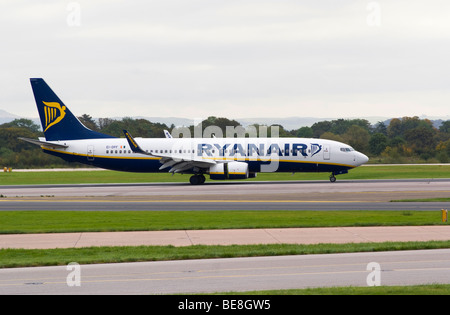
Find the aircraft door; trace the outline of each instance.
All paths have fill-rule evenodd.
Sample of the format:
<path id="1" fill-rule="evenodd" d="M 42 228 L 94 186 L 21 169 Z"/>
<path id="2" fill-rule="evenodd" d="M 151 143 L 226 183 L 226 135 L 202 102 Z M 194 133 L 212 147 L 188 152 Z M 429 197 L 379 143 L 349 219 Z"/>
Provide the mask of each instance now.
<path id="1" fill-rule="evenodd" d="M 94 161 L 94 146 L 92 145 L 88 145 L 87 148 L 87 160 L 90 161 Z"/>
<path id="2" fill-rule="evenodd" d="M 326 160 L 330 160 L 330 149 L 329 145 L 324 145 L 323 148 L 323 159 Z"/>

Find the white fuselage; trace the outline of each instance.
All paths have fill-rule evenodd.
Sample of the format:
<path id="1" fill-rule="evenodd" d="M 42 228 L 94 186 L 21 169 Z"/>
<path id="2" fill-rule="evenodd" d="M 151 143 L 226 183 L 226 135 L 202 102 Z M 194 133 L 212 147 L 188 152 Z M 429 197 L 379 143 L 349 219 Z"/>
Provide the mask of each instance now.
<path id="1" fill-rule="evenodd" d="M 157 138 L 135 138 L 136 142 L 148 155 L 133 152 L 125 138 L 112 138 L 108 139 L 99 139 L 56 141 L 54 143 L 67 145 L 67 148 L 51 148 L 47 146 L 42 147 L 48 153 L 57 155 L 69 160 L 75 160 L 82 163 L 91 164 L 108 169 L 148 172 L 158 172 L 161 165 L 160 160 L 166 157 L 176 160 L 214 161 L 218 163 L 225 163 L 233 161 L 247 162 L 252 172 L 267 172 L 328 171 L 350 169 L 361 165 L 369 161 L 366 155 L 356 151 L 346 144 L 330 140 L 301 138 Z M 272 167 L 261 167 L 261 165 L 272 165 Z M 159 163 L 143 163 L 153 161 Z"/>

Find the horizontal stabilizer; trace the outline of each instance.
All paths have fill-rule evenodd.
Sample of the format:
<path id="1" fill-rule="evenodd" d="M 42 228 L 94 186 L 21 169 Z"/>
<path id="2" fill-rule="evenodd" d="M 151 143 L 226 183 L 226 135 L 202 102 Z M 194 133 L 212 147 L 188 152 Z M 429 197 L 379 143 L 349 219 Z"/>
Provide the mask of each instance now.
<path id="1" fill-rule="evenodd" d="M 21 137 L 19 137 L 19 139 L 27 142 L 41 146 L 54 147 L 62 148 L 66 148 L 69 146 L 56 143 L 50 142 L 27 138 Z"/>

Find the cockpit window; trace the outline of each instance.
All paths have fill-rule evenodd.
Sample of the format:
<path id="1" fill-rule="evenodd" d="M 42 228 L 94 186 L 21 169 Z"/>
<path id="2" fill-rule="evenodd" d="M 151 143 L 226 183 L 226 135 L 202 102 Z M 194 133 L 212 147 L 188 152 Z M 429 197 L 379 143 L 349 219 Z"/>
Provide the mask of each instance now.
<path id="1" fill-rule="evenodd" d="M 340 151 L 345 152 L 351 152 L 355 150 L 351 147 L 346 147 L 344 148 L 340 148 Z"/>

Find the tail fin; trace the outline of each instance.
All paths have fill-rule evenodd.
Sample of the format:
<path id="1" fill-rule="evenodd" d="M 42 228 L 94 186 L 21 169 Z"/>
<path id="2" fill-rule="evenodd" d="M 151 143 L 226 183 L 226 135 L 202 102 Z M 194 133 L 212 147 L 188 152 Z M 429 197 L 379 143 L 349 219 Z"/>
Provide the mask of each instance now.
<path id="1" fill-rule="evenodd" d="M 114 137 L 93 131 L 84 126 L 70 111 L 46 83 L 42 78 L 31 78 L 30 80 L 45 137 L 47 141 L 68 140 L 90 139 L 103 138 L 114 138 Z"/>

